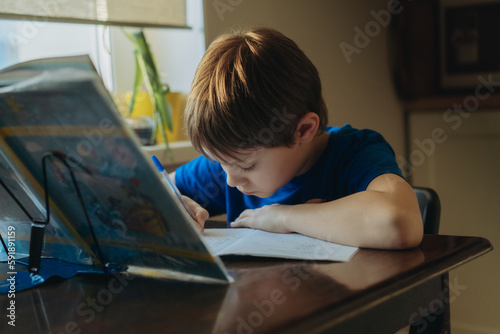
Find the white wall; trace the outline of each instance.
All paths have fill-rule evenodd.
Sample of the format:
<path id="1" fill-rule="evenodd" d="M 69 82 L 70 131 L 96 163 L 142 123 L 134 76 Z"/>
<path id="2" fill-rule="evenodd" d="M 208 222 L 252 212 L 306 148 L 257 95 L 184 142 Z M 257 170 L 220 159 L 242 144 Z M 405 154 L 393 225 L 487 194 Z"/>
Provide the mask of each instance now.
<path id="1" fill-rule="evenodd" d="M 388 41 L 389 29 L 378 24 L 370 13 L 373 9 L 376 12 L 387 8 L 388 0 L 379 0 L 367 2 L 343 0 L 314 0 L 310 1 L 298 0 L 230 0 L 204 0 L 206 44 L 208 44 L 220 34 L 232 28 L 244 28 L 254 26 L 266 26 L 275 28 L 294 40 L 318 68 L 323 84 L 324 95 L 329 112 L 329 124 L 340 126 L 347 123 L 359 128 L 371 128 L 383 134 L 393 147 L 397 156 L 404 153 L 403 115 L 401 106 L 396 96 L 392 82 L 388 51 Z M 349 64 L 339 45 L 343 42 L 355 46 L 356 26 L 363 30 L 371 23 L 379 28 L 364 48 L 360 48 L 360 52 L 352 56 Z"/>

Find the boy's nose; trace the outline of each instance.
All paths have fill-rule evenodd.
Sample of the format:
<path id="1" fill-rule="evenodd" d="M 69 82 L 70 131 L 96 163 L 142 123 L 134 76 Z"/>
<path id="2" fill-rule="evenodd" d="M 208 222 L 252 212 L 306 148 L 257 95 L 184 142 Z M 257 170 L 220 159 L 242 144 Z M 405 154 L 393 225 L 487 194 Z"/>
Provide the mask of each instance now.
<path id="1" fill-rule="evenodd" d="M 230 187 L 234 187 L 241 186 L 245 185 L 247 182 L 245 177 L 236 176 L 231 174 L 227 173 L 227 183 Z"/>

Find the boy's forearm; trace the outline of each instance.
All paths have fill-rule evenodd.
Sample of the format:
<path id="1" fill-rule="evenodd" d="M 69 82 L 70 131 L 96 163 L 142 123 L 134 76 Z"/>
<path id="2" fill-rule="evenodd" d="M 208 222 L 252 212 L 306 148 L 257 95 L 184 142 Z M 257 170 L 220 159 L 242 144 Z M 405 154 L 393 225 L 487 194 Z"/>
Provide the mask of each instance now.
<path id="1" fill-rule="evenodd" d="M 405 203 L 398 203 L 388 194 L 382 192 L 366 190 L 331 202 L 316 204 L 304 204 L 286 207 L 286 211 L 283 216 L 285 228 L 292 232 L 300 233 L 333 242 L 362 247 L 374 248 L 401 249 L 415 247 L 421 241 L 423 225 L 418 212 L 413 208 L 407 208 Z"/>

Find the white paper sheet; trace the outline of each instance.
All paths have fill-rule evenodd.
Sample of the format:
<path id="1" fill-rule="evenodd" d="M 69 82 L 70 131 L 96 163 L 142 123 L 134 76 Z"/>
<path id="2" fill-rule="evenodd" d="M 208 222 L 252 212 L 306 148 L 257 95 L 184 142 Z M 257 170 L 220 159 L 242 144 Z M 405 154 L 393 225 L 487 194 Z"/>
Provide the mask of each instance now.
<path id="1" fill-rule="evenodd" d="M 299 234 L 280 234 L 245 228 L 223 228 L 221 229 L 206 229 L 203 234 L 205 242 L 214 254 L 219 255 L 244 255 L 296 259 L 324 261 L 341 261 L 345 262 L 349 261 L 359 248 L 346 246 L 313 238 Z"/>

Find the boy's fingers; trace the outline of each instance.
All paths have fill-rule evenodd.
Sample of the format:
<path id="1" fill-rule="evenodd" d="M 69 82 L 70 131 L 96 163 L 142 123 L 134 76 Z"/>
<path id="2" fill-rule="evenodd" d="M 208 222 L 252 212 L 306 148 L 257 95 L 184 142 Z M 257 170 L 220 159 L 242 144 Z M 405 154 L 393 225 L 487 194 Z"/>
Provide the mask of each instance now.
<path id="1" fill-rule="evenodd" d="M 242 224 L 241 223 L 237 221 L 234 221 L 230 223 L 230 226 L 235 228 L 240 227 L 242 227 Z"/>
<path id="2" fill-rule="evenodd" d="M 209 217 L 209 214 L 207 210 L 199 206 L 194 210 L 193 210 L 195 214 L 197 223 L 201 228 L 203 232 L 204 229 L 204 225 L 206 221 Z"/>
<path id="3" fill-rule="evenodd" d="M 257 210 L 245 209 L 232 223 L 231 221 L 230 226 L 235 228 L 240 227 L 249 227 L 247 224 L 247 218 L 251 217 L 255 212 Z"/>
<path id="4" fill-rule="evenodd" d="M 186 196 L 183 196 L 184 199 L 193 212 L 196 218 L 196 222 L 200 227 L 200 228 L 203 232 L 205 221 L 209 218 L 209 214 L 207 210 L 202 207 L 196 202 L 190 198 Z"/>

